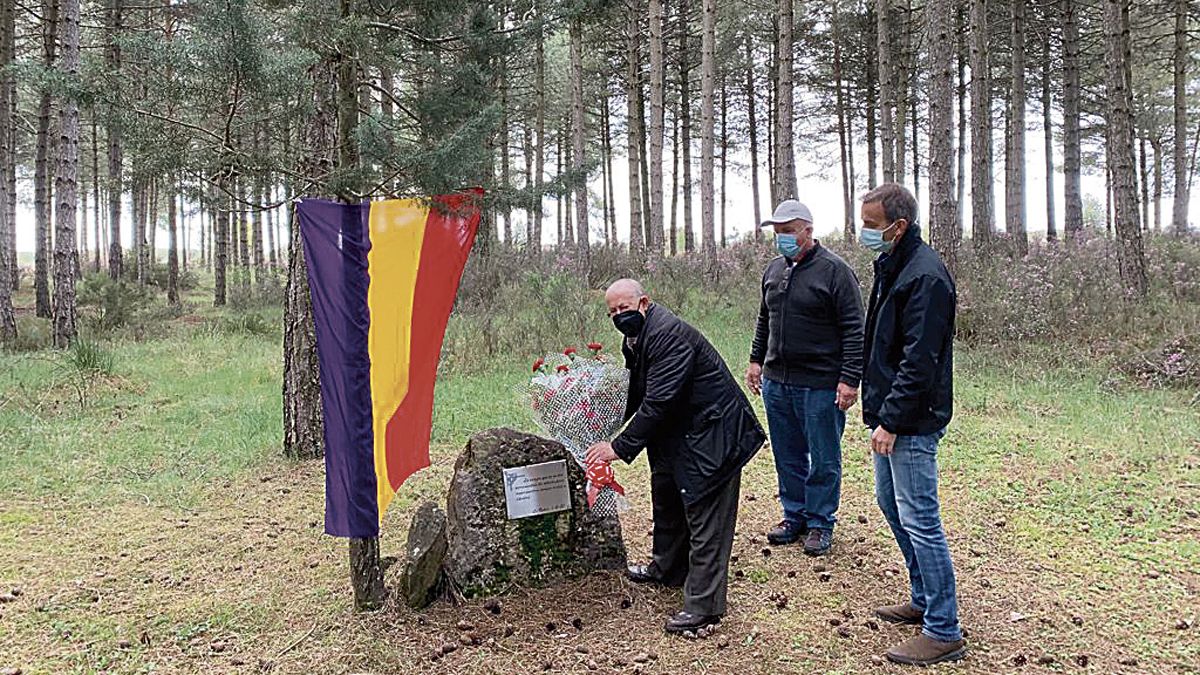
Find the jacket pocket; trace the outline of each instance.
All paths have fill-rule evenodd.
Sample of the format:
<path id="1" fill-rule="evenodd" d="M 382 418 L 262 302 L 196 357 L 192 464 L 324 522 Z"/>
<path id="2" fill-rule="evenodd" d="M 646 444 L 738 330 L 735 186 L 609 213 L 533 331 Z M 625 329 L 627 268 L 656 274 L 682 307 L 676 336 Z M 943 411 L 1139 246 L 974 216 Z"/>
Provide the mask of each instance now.
<path id="1" fill-rule="evenodd" d="M 719 406 L 714 405 L 705 410 L 697 419 L 684 438 L 684 445 L 688 454 L 686 461 L 694 465 L 698 477 L 708 477 L 719 471 L 724 464 L 731 449 L 727 437 L 728 425 Z"/>

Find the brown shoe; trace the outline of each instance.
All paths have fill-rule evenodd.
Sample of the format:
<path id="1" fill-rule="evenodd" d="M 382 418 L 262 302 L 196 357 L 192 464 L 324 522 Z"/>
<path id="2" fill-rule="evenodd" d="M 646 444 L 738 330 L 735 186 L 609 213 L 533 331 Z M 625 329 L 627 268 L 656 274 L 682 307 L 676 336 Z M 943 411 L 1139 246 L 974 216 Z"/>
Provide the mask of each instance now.
<path id="1" fill-rule="evenodd" d="M 946 642 L 936 640 L 921 633 L 893 647 L 886 652 L 887 658 L 892 662 L 909 665 L 926 666 L 938 663 L 958 660 L 964 657 L 967 650 L 965 640 Z"/>
<path id="2" fill-rule="evenodd" d="M 895 605 L 880 607 L 875 609 L 875 614 L 879 619 L 893 624 L 922 625 L 923 621 L 923 612 L 909 603 Z"/>

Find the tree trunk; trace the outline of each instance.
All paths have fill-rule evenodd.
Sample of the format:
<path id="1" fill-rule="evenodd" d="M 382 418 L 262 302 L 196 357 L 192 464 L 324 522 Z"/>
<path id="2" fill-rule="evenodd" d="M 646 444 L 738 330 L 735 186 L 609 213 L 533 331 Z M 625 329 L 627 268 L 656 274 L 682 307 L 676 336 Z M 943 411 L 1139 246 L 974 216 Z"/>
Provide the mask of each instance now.
<path id="1" fill-rule="evenodd" d="M 251 285 L 251 277 L 253 269 L 251 240 L 253 226 L 252 215 L 247 205 L 249 201 L 248 184 L 251 180 L 249 176 L 241 176 L 236 182 L 237 210 L 240 262 L 241 269 L 240 284 L 243 291 L 248 298 Z"/>
<path id="2" fill-rule="evenodd" d="M 879 119 L 878 126 L 881 138 L 882 183 L 896 182 L 896 143 L 893 108 L 896 104 L 894 55 L 892 53 L 896 22 L 892 6 L 894 0 L 877 0 L 876 9 L 876 31 L 878 63 L 879 98 Z"/>
<path id="3" fill-rule="evenodd" d="M 77 253 L 79 116 L 78 103 L 73 93 L 64 97 L 59 111 L 55 193 L 57 201 L 55 212 L 56 222 L 54 264 L 53 343 L 58 348 L 67 348 L 77 337 L 76 314 L 76 267 L 78 263 Z M 62 0 L 61 39 L 63 49 L 61 71 L 71 82 L 79 76 L 80 52 L 80 0 Z"/>
<path id="4" fill-rule="evenodd" d="M 831 21 L 833 37 L 833 72 L 834 78 L 837 124 L 838 129 L 844 214 L 843 231 L 844 242 L 851 245 L 855 238 L 855 222 L 853 206 L 854 197 L 849 174 L 849 155 L 847 122 L 848 112 L 843 91 L 843 76 L 841 20 L 837 0 L 833 4 Z"/>
<path id="5" fill-rule="evenodd" d="M 118 103 L 109 104 L 106 135 L 107 136 L 109 231 L 109 274 L 112 279 L 119 279 L 123 271 L 120 222 L 123 187 L 123 163 L 122 142 Z M 106 70 L 115 81 L 120 82 L 121 50 L 119 41 L 123 26 L 122 21 L 123 0 L 108 0 L 106 15 Z"/>
<path id="6" fill-rule="evenodd" d="M 877 126 L 876 121 L 878 113 L 877 86 L 879 70 L 876 33 L 878 11 L 874 8 L 881 3 L 867 2 L 868 7 L 866 20 L 868 29 L 865 48 L 866 56 L 866 71 L 864 100 L 866 108 L 866 134 L 868 173 L 868 187 L 872 188 L 878 185 L 878 179 Z"/>
<path id="7" fill-rule="evenodd" d="M 610 220 L 609 216 L 611 205 L 609 191 L 611 182 L 610 159 L 608 111 L 608 102 L 606 96 L 600 102 L 601 159 L 600 164 L 602 176 L 601 196 L 602 204 L 602 222 L 604 230 L 604 239 L 606 247 L 610 248 L 616 243 L 609 225 Z"/>
<path id="8" fill-rule="evenodd" d="M 720 246 L 723 248 L 727 247 L 727 198 L 728 140 L 728 91 L 725 76 L 721 76 L 721 98 L 720 159 L 721 165 L 720 174 L 721 178 L 720 217 Z"/>
<path id="9" fill-rule="evenodd" d="M 1162 214 L 1163 180 L 1162 144 L 1160 135 L 1156 135 L 1152 142 L 1152 148 L 1154 155 L 1154 162 L 1153 166 L 1154 174 L 1154 192 L 1153 196 L 1154 208 L 1153 219 L 1154 225 L 1154 229 L 1157 233 L 1162 231 Z"/>
<path id="10" fill-rule="evenodd" d="M 572 156 L 573 163 L 572 168 L 576 176 L 575 199 L 576 217 L 575 224 L 581 261 L 585 275 L 590 272 L 590 251 L 588 209 L 588 197 L 586 169 L 585 140 L 586 132 L 583 93 L 583 63 L 582 18 L 577 15 L 571 23 L 570 35 L 571 39 L 572 131 L 573 135 Z M 661 204 L 661 166 L 660 164 L 659 187 L 659 201 Z M 661 137 L 658 148 L 661 154 Z"/>
<path id="11" fill-rule="evenodd" d="M 1188 49 L 1188 22 L 1189 0 L 1175 0 L 1175 21 L 1173 69 L 1174 121 L 1173 161 L 1174 177 L 1174 193 L 1172 217 L 1172 231 L 1177 235 L 1182 236 L 1188 232 L 1188 213 L 1190 185 L 1187 146 L 1188 129 L 1187 124 L 1188 106 L 1187 93 L 1187 64 L 1191 56 Z"/>
<path id="12" fill-rule="evenodd" d="M 1147 142 L 1144 136 L 1139 139 L 1139 185 L 1141 193 L 1141 204 L 1142 208 L 1140 225 L 1143 230 L 1148 230 L 1150 227 L 1150 210 L 1149 167 L 1147 157 Z"/>
<path id="13" fill-rule="evenodd" d="M 76 262 L 73 266 L 75 276 L 77 281 L 81 279 L 81 262 L 88 259 L 90 251 L 88 237 L 88 226 L 87 222 L 88 210 L 88 193 L 86 182 L 80 177 L 78 189 L 78 246 L 75 253 Z M 79 175 L 82 176 L 82 168 Z"/>
<path id="14" fill-rule="evenodd" d="M 253 208 L 252 213 L 248 214 L 247 218 L 251 223 L 252 248 L 255 283 L 257 290 L 260 294 L 265 290 L 266 276 L 266 266 L 264 246 L 263 218 L 264 214 L 261 206 L 244 208 Z M 248 201 L 259 201 L 261 178 L 256 177 L 251 185 L 252 192 Z"/>
<path id="15" fill-rule="evenodd" d="M 775 159 L 776 163 L 773 199 L 776 203 L 783 200 L 797 198 L 798 192 L 794 153 L 794 93 L 793 89 L 794 47 L 793 41 L 794 23 L 794 0 L 778 0 L 779 35 L 778 40 L 778 88 L 776 106 Z"/>
<path id="16" fill-rule="evenodd" d="M 92 143 L 92 157 L 93 217 L 95 254 L 94 256 L 93 271 L 98 274 L 101 270 L 102 242 L 101 192 L 100 187 L 101 183 L 99 167 L 99 129 L 97 121 L 97 110 L 93 106 L 91 119 Z"/>
<path id="17" fill-rule="evenodd" d="M 179 260 L 177 235 L 178 219 L 178 211 L 175 204 L 175 197 L 168 192 L 167 217 L 168 248 L 167 253 L 167 289 L 168 303 L 173 306 L 178 306 L 180 302 L 179 293 Z M 182 204 L 182 193 L 177 196 Z"/>
<path id="18" fill-rule="evenodd" d="M 274 270 L 278 269 L 278 260 L 277 245 L 278 239 L 276 229 L 276 210 L 273 206 L 265 212 L 265 218 L 268 252 L 268 268 L 274 277 Z M 275 201 L 273 177 L 269 174 L 263 185 L 262 202 L 270 206 Z M 186 252 L 185 254 L 185 270 L 186 268 Z"/>
<path id="19" fill-rule="evenodd" d="M 992 141 L 991 86 L 987 15 L 987 0 L 971 0 L 970 56 L 971 78 L 971 119 L 972 131 L 971 144 L 972 166 L 972 235 L 974 247 L 985 250 L 990 243 L 994 226 L 994 202 L 992 160 Z"/>
<path id="20" fill-rule="evenodd" d="M 1116 242 L 1120 275 L 1127 289 L 1137 297 L 1145 297 L 1148 285 L 1141 230 L 1138 226 L 1137 197 L 1135 185 L 1133 134 L 1132 96 L 1128 77 L 1130 34 L 1128 7 L 1123 0 L 1104 0 L 1105 47 L 1105 75 L 1107 102 L 1108 166 L 1112 176 Z"/>
<path id="21" fill-rule="evenodd" d="M 181 231 L 182 243 L 180 247 L 181 255 L 180 261 L 182 272 L 186 274 L 189 269 L 190 249 L 191 240 L 190 225 L 190 221 L 187 215 L 185 203 L 185 192 L 182 174 L 178 176 L 177 189 L 177 196 L 179 201 L 178 208 L 178 223 Z"/>
<path id="22" fill-rule="evenodd" d="M 679 115 L 673 115 L 672 128 L 672 187 L 669 223 L 668 250 L 672 257 L 678 254 L 678 213 L 681 176 L 680 175 L 680 163 L 679 138 L 680 134 Z M 682 99 L 679 105 L 683 105 Z"/>
<path id="23" fill-rule="evenodd" d="M 531 250 L 536 258 L 541 256 L 543 231 L 542 227 L 544 218 L 543 183 L 545 172 L 545 119 L 546 109 L 545 76 L 544 31 L 540 24 L 543 19 L 540 0 L 535 0 L 534 4 L 539 24 L 535 52 L 535 81 L 537 109 L 535 113 L 536 137 L 534 180 L 534 205 L 532 219 Z"/>
<path id="24" fill-rule="evenodd" d="M 751 160 L 751 182 L 754 219 L 753 224 L 754 237 L 757 242 L 762 236 L 760 225 L 762 221 L 759 180 L 759 166 L 756 103 L 756 96 L 754 76 L 754 62 L 752 44 L 752 34 L 751 30 L 746 30 L 744 37 L 744 45 L 746 66 L 745 87 L 746 104 L 748 112 L 750 156 Z"/>
<path id="25" fill-rule="evenodd" d="M 35 270 L 34 279 L 36 316 L 46 318 L 52 317 L 49 281 L 51 259 L 51 217 L 50 138 L 51 94 L 49 88 L 43 88 L 40 95 L 37 118 L 34 182 L 35 232 Z M 55 67 L 57 40 L 57 22 L 59 10 L 59 0 L 44 0 L 42 4 L 42 45 L 43 67 L 49 71 Z"/>
<path id="26" fill-rule="evenodd" d="M 229 267 L 230 219 L 229 199 L 225 191 L 225 177 L 221 176 L 217 178 L 212 205 L 213 218 L 212 235 L 210 242 L 210 250 L 213 257 L 214 287 L 214 306 L 219 307 L 225 306 L 227 302 L 227 276 Z"/>
<path id="27" fill-rule="evenodd" d="M 1005 199 L 1006 230 L 1016 249 L 1017 254 L 1023 256 L 1027 251 L 1025 188 L 1026 181 L 1025 124 L 1026 87 L 1025 66 L 1025 28 L 1026 0 L 1011 0 L 1011 26 L 1010 41 L 1011 57 L 1010 72 L 1011 82 L 1006 120 Z"/>
<path id="28" fill-rule="evenodd" d="M 910 113 L 909 118 L 911 125 L 911 136 L 914 195 L 919 202 L 921 198 L 920 166 L 918 124 L 916 98 L 915 93 L 910 92 L 908 95 Z M 947 134 L 952 133 L 953 125 L 951 120 L 951 124 L 946 130 Z M 898 159 L 898 166 L 904 165 L 902 161 Z M 906 87 L 905 92 L 909 91 Z"/>
<path id="29" fill-rule="evenodd" d="M 967 81 L 966 70 L 968 59 L 967 37 L 968 31 L 967 9 L 965 3 L 959 2 L 956 13 L 957 81 L 957 91 L 956 178 L 955 182 L 956 192 L 956 212 L 959 229 L 955 237 L 961 241 L 966 190 L 966 152 L 968 145 Z"/>
<path id="30" fill-rule="evenodd" d="M 1063 91 L 1064 199 L 1065 204 L 1064 219 L 1064 231 L 1067 239 L 1074 239 L 1083 229 L 1082 194 L 1081 189 L 1081 147 L 1080 108 L 1081 96 L 1079 62 L 1080 54 L 1078 12 L 1077 0 L 1063 0 L 1062 10 L 1063 40 Z"/>
<path id="31" fill-rule="evenodd" d="M 714 104 L 715 70 L 715 25 L 716 5 L 715 0 L 702 0 L 702 31 L 701 68 L 702 72 L 701 87 L 702 91 L 701 122 L 702 129 L 701 174 L 702 248 L 713 256 L 715 245 L 714 188 L 714 138 L 715 116 Z M 781 64 L 781 70 L 790 68 L 790 49 L 786 65 Z M 791 114 L 781 107 L 781 117 L 791 118 Z M 785 145 L 781 143 L 781 148 L 787 147 L 790 153 L 790 141 Z M 790 91 L 790 77 L 787 86 Z M 785 84 L 781 77 L 781 87 Z"/>
<path id="32" fill-rule="evenodd" d="M 1059 238 L 1055 210 L 1054 187 L 1054 176 L 1055 166 L 1053 154 L 1052 98 L 1050 34 L 1052 17 L 1049 9 L 1043 9 L 1046 14 L 1042 38 L 1042 101 L 1044 148 L 1046 172 L 1046 195 L 1047 241 L 1055 241 Z"/>
<path id="33" fill-rule="evenodd" d="M 536 191 L 533 181 L 534 164 L 533 159 L 533 129 L 527 117 L 522 124 L 523 131 L 524 183 L 526 193 L 526 204 L 525 243 L 527 252 L 533 254 L 536 250 L 533 241 L 533 224 L 535 216 L 534 195 Z"/>
<path id="34" fill-rule="evenodd" d="M 914 58 L 912 42 L 911 0 L 903 0 L 902 4 L 897 1 L 891 24 L 891 39 L 896 46 L 896 52 L 892 54 L 893 91 L 895 98 L 894 118 L 895 168 L 895 182 L 905 184 L 907 176 L 906 156 L 907 144 L 907 118 L 909 114 L 910 96 L 909 76 L 912 71 L 908 62 Z"/>
<path id="35" fill-rule="evenodd" d="M 146 213 L 148 202 L 146 198 L 147 188 L 144 178 L 137 178 L 138 170 L 137 164 L 135 161 L 132 194 L 132 200 L 135 267 L 136 281 L 141 286 L 145 286 L 147 279 L 147 266 L 148 260 L 146 238 Z"/>
<path id="36" fill-rule="evenodd" d="M 564 234 L 564 228 L 563 205 L 564 195 L 560 193 L 555 195 L 555 213 L 557 236 L 557 246 L 560 250 L 568 245 L 567 237 Z M 556 172 L 555 176 L 557 181 L 561 181 L 564 169 L 564 163 L 563 136 L 561 128 L 556 130 L 556 150 L 555 154 L 556 166 Z M 640 222 L 638 226 L 640 229 Z"/>
<path id="37" fill-rule="evenodd" d="M 639 2 L 630 2 L 628 13 L 626 56 L 626 68 L 625 89 L 627 105 L 627 147 L 630 211 L 630 248 L 636 257 L 641 253 L 644 247 L 642 235 L 642 217 L 640 158 L 639 128 L 641 123 L 638 101 L 640 96 L 638 35 L 639 31 Z"/>
<path id="38" fill-rule="evenodd" d="M 768 115 L 767 126 L 767 158 L 768 184 L 770 191 L 770 202 L 767 208 L 772 209 L 777 203 L 776 193 L 777 183 L 775 176 L 776 163 L 775 154 L 777 149 L 776 134 L 778 75 L 778 15 L 773 15 L 773 33 L 771 43 L 771 53 L 768 65 L 767 108 Z"/>
<path id="39" fill-rule="evenodd" d="M 664 219 L 663 170 L 662 164 L 664 136 L 664 78 L 664 13 L 662 0 L 648 0 L 649 33 L 650 84 L 649 149 L 650 186 L 649 219 L 650 241 L 654 251 L 660 256 L 664 251 L 663 241 Z"/>
<path id="40" fill-rule="evenodd" d="M 617 230 L 616 218 L 615 181 L 613 155 L 611 111 L 607 97 L 603 104 L 604 108 L 605 130 L 605 143 L 606 147 L 604 161 L 608 177 L 607 196 L 608 211 L 606 229 L 611 232 L 611 238 L 614 247 L 619 246 L 620 239 Z"/>
<path id="41" fill-rule="evenodd" d="M 942 2 L 927 0 L 925 8 L 928 33 L 930 77 L 929 103 L 930 147 L 930 202 L 932 243 L 942 256 L 948 268 L 954 273 L 957 260 L 958 225 L 953 182 L 954 160 L 953 138 L 949 131 L 953 129 L 955 40 L 951 34 L 953 12 L 953 3 L 949 0 Z"/>
<path id="42" fill-rule="evenodd" d="M 157 179 L 152 179 L 149 184 L 149 188 L 147 192 L 147 207 L 144 212 L 146 217 L 146 231 L 148 244 L 146 248 L 147 264 L 147 272 L 152 271 L 157 262 L 157 243 L 156 239 L 159 210 L 158 205 L 159 184 Z"/>
<path id="43" fill-rule="evenodd" d="M 680 110 L 681 140 L 682 145 L 676 152 L 681 158 L 683 179 L 682 187 L 684 242 L 684 251 L 689 252 L 695 251 L 696 246 L 693 222 L 692 141 L 691 93 L 690 86 L 691 71 L 690 52 L 690 0 L 680 0 L 679 39 Z"/>
<path id="44" fill-rule="evenodd" d="M 15 171 L 15 157 L 12 95 L 14 91 L 11 69 L 15 53 L 15 0 L 0 0 L 0 344 L 12 341 L 17 335 L 12 299 L 14 285 L 14 275 L 11 270 L 15 267 L 16 254 L 14 234 L 15 225 L 7 207 L 10 197 L 10 187 L 8 176 Z"/>
<path id="45" fill-rule="evenodd" d="M 512 186 L 510 160 L 511 140 L 509 108 L 510 103 L 506 57 L 500 56 L 500 102 L 501 116 L 499 140 L 500 168 L 500 182 L 501 189 L 506 191 L 510 190 Z M 503 241 L 506 249 L 512 250 L 513 246 L 512 215 L 506 198 L 500 214 L 503 222 Z"/>

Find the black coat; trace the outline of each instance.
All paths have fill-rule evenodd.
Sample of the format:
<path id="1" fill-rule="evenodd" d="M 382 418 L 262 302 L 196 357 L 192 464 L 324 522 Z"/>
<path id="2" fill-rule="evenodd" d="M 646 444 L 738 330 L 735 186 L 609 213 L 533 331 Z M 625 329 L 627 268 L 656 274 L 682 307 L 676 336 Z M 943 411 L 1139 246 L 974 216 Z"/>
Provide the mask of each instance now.
<path id="1" fill-rule="evenodd" d="M 863 419 L 869 427 L 881 426 L 888 431 L 900 435 L 926 435 L 936 433 L 947 426 L 953 415 L 953 344 L 956 307 L 956 291 L 954 283 L 939 255 L 921 239 L 919 227 L 913 226 L 905 234 L 891 254 L 882 256 L 875 262 L 875 278 L 868 312 L 865 340 L 865 362 L 862 391 Z"/>
<path id="2" fill-rule="evenodd" d="M 627 340 L 623 350 L 630 373 L 630 389 L 626 415 L 628 426 L 612 443 L 615 453 L 630 463 L 646 448 L 655 467 L 670 467 L 685 504 L 694 504 L 713 493 L 740 472 L 766 441 L 766 436 L 750 403 L 717 351 L 697 330 L 660 305 L 650 305 L 642 331 L 631 347 Z"/>

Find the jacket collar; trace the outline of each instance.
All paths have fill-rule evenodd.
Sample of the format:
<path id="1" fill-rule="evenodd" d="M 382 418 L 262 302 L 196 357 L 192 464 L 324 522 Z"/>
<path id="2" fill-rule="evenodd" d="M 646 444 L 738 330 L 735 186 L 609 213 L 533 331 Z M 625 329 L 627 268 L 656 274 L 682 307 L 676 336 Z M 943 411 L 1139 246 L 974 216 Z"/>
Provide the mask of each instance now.
<path id="1" fill-rule="evenodd" d="M 902 268 L 922 242 L 921 233 L 919 225 L 913 224 L 906 231 L 903 237 L 896 244 L 892 252 L 880 255 L 875 262 L 875 267 L 878 273 L 890 274 Z"/>

